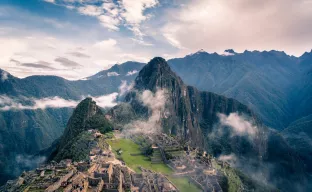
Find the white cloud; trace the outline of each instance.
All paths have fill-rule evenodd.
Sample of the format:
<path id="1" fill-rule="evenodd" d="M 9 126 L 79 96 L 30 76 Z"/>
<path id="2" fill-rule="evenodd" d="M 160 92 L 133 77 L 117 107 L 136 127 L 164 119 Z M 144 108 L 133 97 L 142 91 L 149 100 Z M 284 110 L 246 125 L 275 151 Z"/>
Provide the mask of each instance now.
<path id="1" fill-rule="evenodd" d="M 144 35 L 142 31 L 140 26 L 143 21 L 148 20 L 152 15 L 144 13 L 146 9 L 153 8 L 160 3 L 156 0 L 135 0 L 137 1 L 129 0 L 121 0 L 117 2 L 113 2 L 112 0 L 107 0 L 100 4 L 101 1 L 93 1 L 71 0 L 59 1 L 57 5 L 63 6 L 69 9 L 77 8 L 76 10 L 81 14 L 89 16 L 97 17 L 101 24 L 109 30 L 118 31 L 121 24 L 130 30 L 137 36 L 142 39 Z M 51 3 L 55 3 L 53 0 Z M 49 2 L 51 1 L 49 0 L 46 1 Z"/>
<path id="2" fill-rule="evenodd" d="M 156 0 L 138 0 L 134 1 L 130 0 L 122 0 L 121 2 L 122 6 L 125 11 L 122 14 L 126 21 L 131 25 L 135 24 L 139 24 L 150 17 L 149 15 L 144 15 L 144 10 L 150 8 L 155 7 L 158 3 L 158 1 Z"/>
<path id="3" fill-rule="evenodd" d="M 180 42 L 176 39 L 175 39 L 174 35 L 173 35 L 169 33 L 164 33 L 163 35 L 168 41 L 171 45 L 177 48 L 182 49 L 183 49 L 183 47 Z"/>
<path id="4" fill-rule="evenodd" d="M 122 96 L 126 93 L 130 91 L 133 87 L 134 86 L 134 82 L 132 82 L 128 84 L 127 81 L 122 81 L 121 85 L 119 87 L 119 94 Z"/>
<path id="5" fill-rule="evenodd" d="M 107 49 L 113 47 L 117 44 L 117 41 L 114 39 L 109 38 L 111 39 L 101 41 L 94 44 L 94 47 L 101 49 Z"/>
<path id="6" fill-rule="evenodd" d="M 96 103 L 99 106 L 103 108 L 105 108 L 109 107 L 109 108 L 114 106 L 117 105 L 116 98 L 117 100 L 118 93 L 115 92 L 107 95 L 96 97 L 92 97 L 92 98 Z"/>
<path id="7" fill-rule="evenodd" d="M 2 71 L 0 77 L 1 75 L 1 81 L 3 82 L 7 80 L 8 78 L 8 73 L 4 71 Z"/>
<path id="8" fill-rule="evenodd" d="M 46 2 L 51 3 L 55 3 L 55 0 L 43 0 Z"/>
<path id="9" fill-rule="evenodd" d="M 118 18 L 113 17 L 106 15 L 100 15 L 98 18 L 98 19 L 102 25 L 110 30 L 117 31 L 119 30 L 120 19 Z"/>
<path id="10" fill-rule="evenodd" d="M 118 76 L 121 75 L 116 72 L 108 72 L 107 75 L 108 77 L 113 76 Z"/>
<path id="11" fill-rule="evenodd" d="M 218 158 L 218 160 L 225 161 L 231 163 L 237 161 L 237 158 L 235 154 L 231 154 L 229 155 L 220 155 Z"/>
<path id="12" fill-rule="evenodd" d="M 139 72 L 136 70 L 134 70 L 132 71 L 127 72 L 126 76 L 130 76 L 135 74 Z"/>
<path id="13" fill-rule="evenodd" d="M 163 33 L 170 44 L 178 48 L 185 47 L 193 52 L 201 48 L 211 52 L 217 52 L 222 53 L 224 49 L 232 48 L 242 53 L 245 49 L 252 50 L 272 50 L 270 49 L 284 50 L 289 53 L 297 55 L 301 55 L 303 52 L 311 49 L 312 40 L 310 23 L 312 22 L 312 2 L 303 0 L 294 1 L 290 0 L 258 1 L 235 0 L 231 1 L 225 0 L 211 0 L 207 1 L 197 0 L 187 1 L 186 6 L 181 6 L 171 10 L 166 16 L 167 22 L 162 28 L 161 32 Z"/>
<path id="14" fill-rule="evenodd" d="M 94 5 L 88 5 L 80 7 L 77 9 L 79 13 L 90 16 L 98 16 L 102 14 L 103 12 L 102 8 Z"/>
<path id="15" fill-rule="evenodd" d="M 166 95 L 166 90 L 161 90 L 159 89 L 154 93 L 148 90 L 146 90 L 141 94 L 139 96 L 144 105 L 147 106 L 149 111 L 151 115 L 149 116 L 147 120 L 136 120 L 124 126 L 124 130 L 122 132 L 123 136 L 127 137 L 132 135 L 135 134 L 148 134 L 146 135 L 152 134 L 161 133 L 162 131 L 161 121 L 160 120 L 164 111 L 167 98 Z"/>
<path id="16" fill-rule="evenodd" d="M 245 135 L 253 137 L 256 135 L 257 131 L 257 127 L 254 125 L 252 123 L 242 116 L 241 116 L 236 113 L 231 113 L 231 114 L 227 116 L 223 114 L 220 114 L 218 115 L 220 120 L 221 125 L 223 125 L 228 126 L 232 128 L 232 135 L 244 136 Z"/>
<path id="17" fill-rule="evenodd" d="M 154 44 L 146 42 L 141 39 L 131 38 L 132 41 L 141 45 L 146 46 L 153 46 Z"/>
<path id="18" fill-rule="evenodd" d="M 80 101 L 78 100 L 67 100 L 57 96 L 55 97 L 50 97 L 38 99 L 34 98 L 28 98 L 24 97 L 18 98 L 9 97 L 5 95 L 0 95 L 0 111 L 19 110 L 35 110 L 39 109 L 56 108 L 74 108 L 78 105 Z M 107 95 L 93 97 L 91 96 L 94 101 L 96 101 L 97 105 L 104 108 L 108 107 L 112 107 L 116 105 L 117 104 L 116 99 L 118 95 L 119 94 L 115 92 Z M 26 102 L 30 104 L 22 104 Z"/>
<path id="19" fill-rule="evenodd" d="M 68 100 L 58 97 L 54 97 L 38 99 L 30 98 L 23 98 L 22 100 L 18 98 L 11 98 L 7 96 L 1 94 L 0 99 L 0 111 L 19 110 L 27 110 L 25 109 L 32 110 L 40 109 L 53 108 L 73 108 L 77 106 L 78 102 L 79 101 Z M 25 100 L 33 103 L 32 105 L 28 105 L 22 104 L 22 101 L 26 101 Z"/>

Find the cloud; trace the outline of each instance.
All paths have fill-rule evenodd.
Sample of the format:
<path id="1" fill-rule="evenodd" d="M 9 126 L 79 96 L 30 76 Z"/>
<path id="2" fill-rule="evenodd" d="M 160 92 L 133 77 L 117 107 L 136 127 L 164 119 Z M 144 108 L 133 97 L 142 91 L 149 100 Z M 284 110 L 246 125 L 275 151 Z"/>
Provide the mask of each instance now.
<path id="1" fill-rule="evenodd" d="M 311 25 L 307 24 L 312 22 L 312 2 L 303 0 L 294 1 L 290 0 L 285 0 L 261 1 L 257 0 L 253 1 L 239 0 L 228 1 L 226 0 L 210 0 L 208 1 L 196 0 L 186 2 L 185 6 L 177 6 L 176 8 L 170 9 L 170 13 L 165 14 L 167 21 L 160 31 L 171 45 L 178 48 L 184 47 L 188 49 L 184 53 L 193 52 L 201 48 L 211 52 L 217 52 L 221 53 L 228 48 L 232 48 L 241 52 L 247 49 L 250 50 L 284 50 L 292 54 L 301 55 L 303 52 L 311 49 L 312 38 L 311 33 Z"/>
<path id="2" fill-rule="evenodd" d="M 114 31 L 118 31 L 119 29 L 119 27 L 118 27 L 121 22 L 122 21 L 118 18 L 113 17 L 106 15 L 100 15 L 98 18 L 98 19 L 102 25 L 103 26 L 109 29 L 110 30 Z"/>
<path id="3" fill-rule="evenodd" d="M 140 26 L 142 22 L 149 19 L 153 15 L 144 13 L 146 9 L 152 8 L 158 5 L 160 3 L 156 0 L 138 0 L 134 1 L 130 0 L 122 0 L 117 2 L 110 0 L 103 1 L 103 3 L 100 1 L 84 1 L 69 0 L 65 1 L 59 1 L 57 4 L 55 1 L 51 1 L 51 3 L 66 7 L 67 8 L 72 10 L 76 8 L 77 12 L 84 15 L 95 17 L 98 19 L 101 25 L 112 31 L 118 31 L 121 25 L 126 27 L 142 40 L 144 34 L 141 30 Z"/>
<path id="4" fill-rule="evenodd" d="M 130 123 L 125 125 L 123 130 L 122 133 L 124 137 L 128 137 L 135 134 L 145 134 L 147 135 L 152 134 L 161 133 L 162 131 L 161 121 L 162 115 L 165 109 L 166 100 L 167 100 L 166 94 L 166 90 L 163 90 L 159 89 L 154 93 L 148 90 L 146 90 L 141 94 L 139 96 L 140 100 L 142 101 L 143 105 L 147 107 L 149 111 L 150 116 L 145 120 L 136 120 Z"/>
<path id="5" fill-rule="evenodd" d="M 134 42 L 141 45 L 146 46 L 153 46 L 154 44 L 146 42 L 141 39 L 131 38 L 133 42 Z"/>
<path id="6" fill-rule="evenodd" d="M 98 7 L 94 5 L 88 5 L 80 7 L 77 9 L 79 13 L 86 15 L 93 16 L 98 16 L 102 14 L 103 12 L 102 8 L 100 7 Z"/>
<path id="7" fill-rule="evenodd" d="M 108 72 L 107 75 L 108 77 L 113 76 L 118 76 L 121 75 L 116 72 Z"/>
<path id="8" fill-rule="evenodd" d="M 38 109 L 55 108 L 74 108 L 78 105 L 79 101 L 68 100 L 58 97 L 52 97 L 39 99 L 29 98 L 12 98 L 5 95 L 1 95 L 0 98 L 0 111 L 19 110 L 34 110 Z M 32 103 L 33 104 L 22 104 L 26 102 L 24 101 Z"/>
<path id="9" fill-rule="evenodd" d="M 184 48 L 181 44 L 177 39 L 175 39 L 174 35 L 173 35 L 169 33 L 164 33 L 163 35 L 168 41 L 171 45 L 177 48 L 182 49 Z"/>
<path id="10" fill-rule="evenodd" d="M 39 109 L 56 108 L 74 108 L 78 105 L 80 101 L 78 100 L 67 100 L 57 96 L 55 97 L 50 97 L 38 99 L 34 98 L 25 98 L 27 97 L 17 98 L 9 97 L 5 95 L 0 95 L 0 111 L 21 110 L 35 110 Z M 118 95 L 118 93 L 111 93 L 111 94 L 100 96 L 94 96 L 96 97 L 91 96 L 89 96 L 93 98 L 93 100 L 97 102 L 97 105 L 104 108 L 108 107 L 112 107 L 116 105 L 117 104 L 116 100 Z M 84 98 L 83 96 L 82 99 Z"/>
<path id="11" fill-rule="evenodd" d="M 135 74 L 139 72 L 136 70 L 134 70 L 132 71 L 127 72 L 126 76 L 130 76 Z"/>
<path id="12" fill-rule="evenodd" d="M 16 156 L 15 160 L 18 165 L 22 168 L 33 169 L 39 166 L 40 164 L 45 162 L 47 158 L 44 156 L 39 156 L 35 157 L 30 155 L 16 155 Z"/>
<path id="13" fill-rule="evenodd" d="M 257 131 L 257 127 L 252 124 L 252 123 L 242 116 L 241 116 L 236 113 L 231 113 L 231 114 L 227 116 L 223 114 L 218 114 L 218 116 L 220 120 L 221 125 L 228 126 L 231 128 L 232 128 L 232 135 L 235 136 L 245 136 L 245 135 L 253 137 L 256 135 Z"/>
<path id="14" fill-rule="evenodd" d="M 55 0 L 43 0 L 46 2 L 51 3 L 55 3 Z"/>
<path id="15" fill-rule="evenodd" d="M 52 70 L 56 68 L 50 67 L 42 64 L 36 63 L 38 64 L 34 63 L 21 63 L 23 64 L 19 64 L 22 66 L 34 68 L 47 69 L 49 69 Z"/>
<path id="16" fill-rule="evenodd" d="M 80 52 L 76 51 L 77 52 L 70 52 L 66 54 L 72 55 L 76 57 L 79 57 L 90 58 L 90 56 Z"/>
<path id="17" fill-rule="evenodd" d="M 59 57 L 54 60 L 57 62 L 58 62 L 64 66 L 69 67 L 81 67 L 81 65 L 73 61 L 63 57 Z"/>
<path id="18" fill-rule="evenodd" d="M 101 41 L 94 44 L 94 47 L 100 49 L 105 49 L 113 47 L 117 44 L 117 41 L 114 39 L 109 38 L 111 39 Z"/>
<path id="19" fill-rule="evenodd" d="M 156 0 L 138 0 L 134 1 L 128 0 L 121 0 L 121 5 L 123 10 L 121 14 L 123 18 L 128 22 L 126 23 L 130 26 L 129 28 L 135 35 L 141 38 L 145 35 L 141 32 L 140 26 L 141 22 L 145 21 L 151 17 L 151 15 L 146 15 L 144 14 L 144 10 L 155 7 L 159 2 Z"/>
<path id="20" fill-rule="evenodd" d="M 127 81 L 122 81 L 121 85 L 119 87 L 119 92 L 120 96 L 122 96 L 126 93 L 130 91 L 133 87 L 134 86 L 134 82 L 132 82 L 128 85 Z"/>
<path id="21" fill-rule="evenodd" d="M 239 160 L 235 154 L 231 153 L 232 154 L 224 155 L 223 154 L 218 157 L 218 160 L 226 162 L 228 162 L 231 166 L 236 167 L 240 165 L 240 164 Z"/>
<path id="22" fill-rule="evenodd" d="M 93 100 L 96 101 L 96 104 L 101 107 L 104 108 L 110 107 L 109 108 L 114 106 L 117 105 L 116 98 L 117 100 L 118 93 L 115 92 L 113 93 L 106 95 L 98 97 L 92 97 Z"/>
<path id="23" fill-rule="evenodd" d="M 7 80 L 8 78 L 8 73 L 6 71 L 2 71 L 1 74 L 1 81 L 3 82 Z"/>

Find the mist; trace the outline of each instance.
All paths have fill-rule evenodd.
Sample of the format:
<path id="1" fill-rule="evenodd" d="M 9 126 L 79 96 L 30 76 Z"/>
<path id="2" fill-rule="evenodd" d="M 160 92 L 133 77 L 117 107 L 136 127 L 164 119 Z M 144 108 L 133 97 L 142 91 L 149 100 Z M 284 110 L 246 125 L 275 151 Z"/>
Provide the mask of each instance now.
<path id="1" fill-rule="evenodd" d="M 53 97 L 49 97 L 38 99 L 34 98 L 18 97 L 9 97 L 5 95 L 0 95 L 0 111 L 19 110 L 35 110 L 39 109 L 56 108 L 74 108 L 79 104 L 80 100 L 68 100 L 57 96 Z M 97 105 L 103 108 L 110 107 L 117 105 L 117 101 L 116 101 L 118 94 L 119 93 L 115 92 L 107 95 L 98 96 L 94 97 L 90 96 L 93 100 L 97 102 Z"/>
<path id="2" fill-rule="evenodd" d="M 252 138 L 255 137 L 256 134 L 258 130 L 258 128 L 251 122 L 245 117 L 240 115 L 236 113 L 232 113 L 227 116 L 223 114 L 218 114 L 218 115 L 220 122 L 221 125 L 228 126 L 231 128 L 231 135 L 234 136 L 248 136 Z"/>
<path id="3" fill-rule="evenodd" d="M 162 132 L 161 119 L 163 111 L 164 111 L 167 98 L 166 95 L 166 90 L 162 89 L 159 89 L 154 93 L 148 90 L 146 90 L 140 94 L 139 95 L 138 97 L 142 103 L 142 104 L 148 108 L 149 115 L 148 119 L 142 120 L 138 120 L 132 121 L 132 122 L 125 125 L 122 134 L 124 137 L 128 137 L 132 135 L 141 134 L 148 135 L 160 133 Z"/>
<path id="4" fill-rule="evenodd" d="M 127 81 L 123 80 L 122 81 L 122 82 L 118 89 L 119 89 L 119 95 L 122 96 L 124 95 L 132 89 L 134 85 L 134 82 L 132 82 L 128 84 Z"/>
<path id="5" fill-rule="evenodd" d="M 1 81 L 3 82 L 7 80 L 8 78 L 8 73 L 4 71 L 2 71 L 1 76 Z"/>

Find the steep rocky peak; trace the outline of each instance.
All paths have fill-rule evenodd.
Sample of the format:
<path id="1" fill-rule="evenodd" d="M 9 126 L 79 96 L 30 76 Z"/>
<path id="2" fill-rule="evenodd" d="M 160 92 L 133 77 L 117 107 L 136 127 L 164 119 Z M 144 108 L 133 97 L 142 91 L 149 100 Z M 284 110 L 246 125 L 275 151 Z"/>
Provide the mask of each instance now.
<path id="1" fill-rule="evenodd" d="M 82 132 L 89 128 L 86 126 L 89 119 L 96 115 L 101 115 L 103 114 L 99 107 L 97 106 L 95 101 L 88 97 L 79 103 L 77 107 L 75 109 L 72 116 L 71 117 L 68 122 L 61 140 L 61 145 L 62 145 L 73 138 L 80 134 Z"/>
<path id="2" fill-rule="evenodd" d="M 172 71 L 166 60 L 160 57 L 155 57 L 145 66 L 143 68 L 140 72 L 135 81 L 135 88 L 139 90 L 143 90 L 148 89 L 152 91 L 154 91 L 158 88 L 172 88 L 173 85 L 178 84 L 182 84 L 182 80 Z"/>

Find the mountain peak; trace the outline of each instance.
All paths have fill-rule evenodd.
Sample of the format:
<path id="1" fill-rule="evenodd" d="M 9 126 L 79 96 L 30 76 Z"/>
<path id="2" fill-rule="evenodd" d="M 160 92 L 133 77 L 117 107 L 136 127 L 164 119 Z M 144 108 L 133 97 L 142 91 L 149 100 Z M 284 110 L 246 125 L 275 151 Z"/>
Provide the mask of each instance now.
<path id="1" fill-rule="evenodd" d="M 83 133 L 91 129 L 96 129 L 102 133 L 105 133 L 112 130 L 112 126 L 105 117 L 100 108 L 96 104 L 96 102 L 92 100 L 92 98 L 88 97 L 82 101 L 78 104 L 69 120 L 67 125 L 61 138 L 59 142 L 56 150 L 50 157 L 50 159 L 54 159 L 58 161 L 65 157 L 72 158 L 73 153 L 67 152 L 71 150 L 72 146 L 70 146 L 71 142 L 79 139 Z"/>
<path id="2" fill-rule="evenodd" d="M 96 115 L 103 115 L 102 111 L 100 109 L 96 104 L 97 103 L 91 99 L 93 98 L 88 97 L 87 98 L 81 101 L 75 109 L 70 119 L 69 120 L 65 130 L 61 141 L 61 145 L 64 143 L 80 134 L 81 132 L 86 130 L 87 128 L 87 123 L 89 119 Z"/>
<path id="3" fill-rule="evenodd" d="M 232 49 L 226 49 L 224 52 L 235 54 L 236 52 Z"/>
<path id="4" fill-rule="evenodd" d="M 182 81 L 171 69 L 166 60 L 160 57 L 155 57 L 146 65 L 143 68 L 140 72 L 135 81 L 135 88 L 139 90 L 141 90 L 148 89 L 152 91 L 156 91 L 157 88 L 169 88 L 173 82 L 178 81 L 182 82 Z"/>

